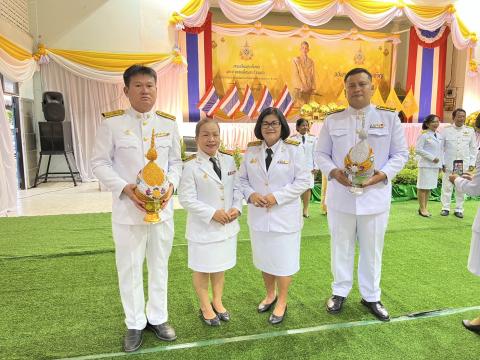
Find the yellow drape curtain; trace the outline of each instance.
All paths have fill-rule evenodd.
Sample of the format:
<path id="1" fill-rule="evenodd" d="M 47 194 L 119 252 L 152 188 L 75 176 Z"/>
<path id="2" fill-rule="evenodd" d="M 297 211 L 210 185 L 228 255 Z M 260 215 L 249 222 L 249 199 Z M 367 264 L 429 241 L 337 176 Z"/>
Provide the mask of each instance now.
<path id="1" fill-rule="evenodd" d="M 125 69 L 134 64 L 150 64 L 162 61 L 172 56 L 172 54 L 166 54 L 152 53 L 148 54 L 130 53 L 109 53 L 85 51 L 64 50 L 58 49 L 47 49 L 47 51 L 71 61 L 77 63 L 93 68 L 106 71 L 115 72 L 123 72 Z"/>
<path id="2" fill-rule="evenodd" d="M 347 1 L 351 6 L 360 11 L 364 13 L 372 15 L 375 14 L 380 14 L 386 12 L 390 10 L 394 7 L 398 7 L 400 3 L 396 2 L 390 2 L 363 0 L 357 0 L 353 1 Z"/>
<path id="3" fill-rule="evenodd" d="M 12 42 L 8 40 L 4 37 L 0 35 L 0 48 L 2 49 L 8 54 L 14 58 L 21 61 L 25 60 L 30 59 L 32 58 L 32 54 L 21 48 Z"/>
<path id="4" fill-rule="evenodd" d="M 192 0 L 184 6 L 180 12 L 182 14 L 188 16 L 190 16 L 194 14 L 199 11 L 199 10 L 203 5 L 205 1 L 206 0 Z"/>
<path id="5" fill-rule="evenodd" d="M 258 5 L 266 2 L 269 0 L 230 0 L 234 3 L 241 5 L 247 6 Z"/>

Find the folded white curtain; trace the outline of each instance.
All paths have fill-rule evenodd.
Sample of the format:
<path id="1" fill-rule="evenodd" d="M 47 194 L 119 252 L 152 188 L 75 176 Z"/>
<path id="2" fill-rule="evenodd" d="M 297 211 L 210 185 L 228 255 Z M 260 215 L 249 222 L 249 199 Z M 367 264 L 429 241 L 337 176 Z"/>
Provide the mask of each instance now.
<path id="1" fill-rule="evenodd" d="M 37 69 L 37 65 L 36 61 L 32 58 L 25 60 L 18 60 L 8 54 L 4 50 L 0 48 L 0 73 L 1 73 L 8 78 L 16 82 L 23 82 L 30 79 L 34 73 Z"/>
<path id="2" fill-rule="evenodd" d="M 129 103 L 123 92 L 123 83 L 110 83 L 96 80 L 78 76 L 66 67 L 54 61 L 41 65 L 42 85 L 44 91 L 57 91 L 63 94 L 65 103 L 66 119 L 72 122 L 72 136 L 76 165 L 83 181 L 95 181 L 90 165 L 96 131 L 102 119 L 101 113 L 115 110 L 128 108 Z M 180 74 L 185 70 L 183 65 L 172 65 L 168 71 L 158 71 L 158 95 L 156 107 L 160 110 L 175 115 L 181 122 L 181 95 L 179 90 L 180 82 Z"/>
<path id="3" fill-rule="evenodd" d="M 5 104 L 2 86 L 0 82 L 0 153 L 2 157 L 0 163 L 0 216 L 4 216 L 11 211 L 16 211 L 17 178 L 16 175 L 16 161 L 15 161 L 11 131 L 5 109 Z"/>

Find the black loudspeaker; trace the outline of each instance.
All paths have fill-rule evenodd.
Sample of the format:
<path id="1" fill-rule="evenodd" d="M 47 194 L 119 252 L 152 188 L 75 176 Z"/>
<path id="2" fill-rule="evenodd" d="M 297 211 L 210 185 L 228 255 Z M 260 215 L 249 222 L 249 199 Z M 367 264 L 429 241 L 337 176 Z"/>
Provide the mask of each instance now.
<path id="1" fill-rule="evenodd" d="M 45 154 L 47 154 L 50 152 L 73 152 L 71 125 L 71 122 L 39 122 L 40 138 L 41 151 Z"/>
<path id="2" fill-rule="evenodd" d="M 60 122 L 64 121 L 65 117 L 65 111 L 63 97 L 60 92 L 44 92 L 42 100 L 42 108 L 44 116 L 47 121 Z"/>

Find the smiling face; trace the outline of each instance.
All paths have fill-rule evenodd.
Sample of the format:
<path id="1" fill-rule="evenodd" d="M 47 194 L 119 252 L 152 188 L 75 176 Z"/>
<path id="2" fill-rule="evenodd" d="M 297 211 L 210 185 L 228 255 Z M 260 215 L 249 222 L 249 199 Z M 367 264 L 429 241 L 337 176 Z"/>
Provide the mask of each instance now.
<path id="1" fill-rule="evenodd" d="M 358 110 L 363 108 L 370 104 L 370 100 L 373 94 L 373 87 L 372 82 L 369 77 L 366 73 L 361 72 L 356 74 L 350 75 L 345 82 L 345 94 L 347 98 L 349 105 L 354 108 Z"/>
<path id="2" fill-rule="evenodd" d="M 128 98 L 133 109 L 141 113 L 149 112 L 153 107 L 156 101 L 157 95 L 157 90 L 155 80 L 153 77 L 145 74 L 138 74 L 131 77 L 129 85 L 124 87 L 124 93 Z"/>
<path id="3" fill-rule="evenodd" d="M 463 126 L 465 122 L 466 116 L 465 112 L 461 111 L 457 111 L 453 120 L 456 127 L 461 127 Z"/>
<path id="4" fill-rule="evenodd" d="M 309 129 L 309 125 L 307 121 L 303 121 L 300 125 L 296 127 L 297 132 L 302 135 L 308 134 L 307 133 Z"/>
<path id="5" fill-rule="evenodd" d="M 196 138 L 196 142 L 199 149 L 205 153 L 210 156 L 215 156 L 216 153 L 220 145 L 220 131 L 219 127 L 217 123 L 212 121 L 209 121 L 202 125 Z"/>
<path id="6" fill-rule="evenodd" d="M 427 126 L 428 129 L 434 132 L 436 131 L 439 126 L 439 118 L 437 117 L 435 117 Z"/>
<path id="7" fill-rule="evenodd" d="M 281 123 L 278 117 L 274 114 L 269 114 L 264 117 L 262 121 L 261 128 L 261 133 L 267 146 L 270 147 L 276 143 L 281 137 Z"/>

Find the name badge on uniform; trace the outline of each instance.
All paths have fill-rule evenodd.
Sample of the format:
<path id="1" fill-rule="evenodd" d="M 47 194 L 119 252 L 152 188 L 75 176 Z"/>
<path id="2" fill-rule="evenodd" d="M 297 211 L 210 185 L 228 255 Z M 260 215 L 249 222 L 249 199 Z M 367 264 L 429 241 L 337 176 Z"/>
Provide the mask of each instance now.
<path id="1" fill-rule="evenodd" d="M 253 164 L 257 163 L 257 158 L 252 158 L 250 161 L 251 164 Z"/>
<path id="2" fill-rule="evenodd" d="M 133 132 L 129 129 L 128 129 L 124 131 L 124 134 L 127 135 L 131 135 L 132 133 Z"/>
<path id="3" fill-rule="evenodd" d="M 236 172 L 236 170 L 231 170 L 233 171 L 229 171 L 227 175 L 228 176 L 234 175 Z"/>
<path id="4" fill-rule="evenodd" d="M 370 124 L 370 128 L 373 129 L 380 128 L 384 128 L 384 123 L 376 123 L 374 124 Z"/>
<path id="5" fill-rule="evenodd" d="M 289 161 L 287 160 L 278 160 L 278 162 L 276 163 L 283 164 L 289 164 Z"/>
<path id="6" fill-rule="evenodd" d="M 168 136 L 171 134 L 167 132 L 159 132 L 155 134 L 155 137 L 163 137 Z"/>

